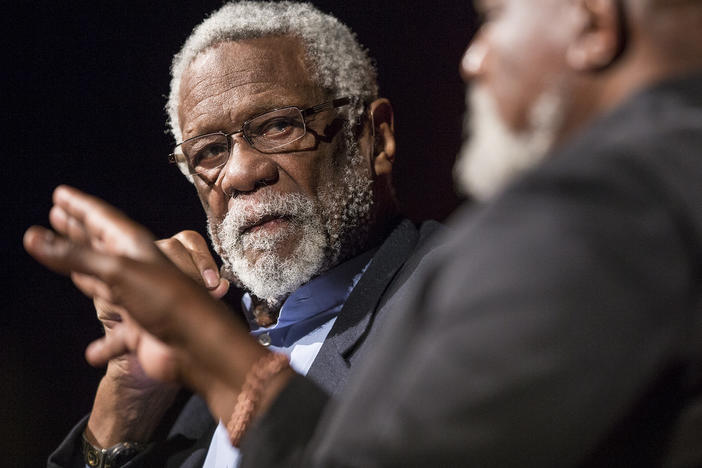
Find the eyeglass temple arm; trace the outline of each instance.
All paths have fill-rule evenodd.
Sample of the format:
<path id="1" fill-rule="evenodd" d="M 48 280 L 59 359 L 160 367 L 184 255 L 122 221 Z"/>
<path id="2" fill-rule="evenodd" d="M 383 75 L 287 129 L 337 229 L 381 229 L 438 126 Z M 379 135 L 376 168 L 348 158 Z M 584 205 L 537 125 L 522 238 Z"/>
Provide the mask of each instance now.
<path id="1" fill-rule="evenodd" d="M 304 110 L 303 112 L 303 116 L 313 115 L 327 109 L 337 108 L 348 104 L 352 102 L 352 97 L 347 96 L 323 103 L 317 105 Z"/>

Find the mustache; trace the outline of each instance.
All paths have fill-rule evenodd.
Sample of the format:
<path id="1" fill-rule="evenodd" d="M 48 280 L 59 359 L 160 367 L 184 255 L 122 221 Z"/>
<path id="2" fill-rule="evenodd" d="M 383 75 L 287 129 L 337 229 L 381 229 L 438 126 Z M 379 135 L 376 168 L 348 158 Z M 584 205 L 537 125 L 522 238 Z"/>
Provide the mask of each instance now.
<path id="1" fill-rule="evenodd" d="M 294 221 L 308 215 L 311 207 L 311 199 L 299 193 L 288 193 L 284 194 L 272 192 L 263 192 L 255 195 L 244 197 L 240 196 L 232 200 L 227 214 L 221 224 L 231 232 L 242 234 L 253 227 L 278 218 Z"/>

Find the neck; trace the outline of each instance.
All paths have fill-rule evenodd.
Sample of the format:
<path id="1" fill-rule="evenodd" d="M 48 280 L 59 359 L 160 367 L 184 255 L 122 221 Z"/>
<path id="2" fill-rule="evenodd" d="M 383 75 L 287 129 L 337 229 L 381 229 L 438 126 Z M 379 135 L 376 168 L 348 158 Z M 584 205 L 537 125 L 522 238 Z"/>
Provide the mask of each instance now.
<path id="1" fill-rule="evenodd" d="M 625 51 L 611 64 L 604 69 L 592 71 L 577 78 L 571 92 L 571 100 L 570 119 L 565 121 L 557 145 L 569 139 L 579 130 L 599 116 L 616 108 L 635 94 L 660 82 L 702 71 L 702 55 L 699 50 L 699 45 L 702 41 L 702 7 L 681 8 L 671 11 L 660 12 L 657 18 L 643 18 L 641 14 L 635 15 L 630 26 Z"/>

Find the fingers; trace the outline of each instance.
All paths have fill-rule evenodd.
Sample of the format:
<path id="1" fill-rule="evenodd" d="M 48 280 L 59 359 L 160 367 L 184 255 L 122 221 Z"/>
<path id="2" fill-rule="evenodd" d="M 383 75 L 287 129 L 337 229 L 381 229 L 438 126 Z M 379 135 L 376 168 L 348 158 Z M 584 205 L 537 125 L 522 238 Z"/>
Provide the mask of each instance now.
<path id="1" fill-rule="evenodd" d="M 119 325 L 108 335 L 89 344 L 85 351 L 86 360 L 92 365 L 96 367 L 104 366 L 111 360 L 122 356 L 128 353 L 135 355 L 145 375 L 152 379 L 163 381 L 179 381 L 181 364 L 177 358 L 175 351 L 142 329 L 133 322 L 128 321 Z"/>
<path id="2" fill-rule="evenodd" d="M 127 339 L 129 338 L 122 327 L 116 327 L 109 336 L 106 336 L 96 340 L 89 344 L 85 351 L 85 355 L 86 359 L 92 366 L 99 367 L 106 365 L 108 361 L 124 354 L 130 351 L 130 347 Z M 131 347 L 136 348 L 135 341 Z M 131 339 L 138 341 L 137 337 Z"/>
<path id="3" fill-rule="evenodd" d="M 225 295 L 229 288 L 229 282 L 219 276 L 219 270 L 204 238 L 198 232 L 186 230 L 179 233 L 170 238 L 156 241 L 158 247 L 179 269 L 198 282 L 206 287 L 215 298 L 220 298 Z"/>
<path id="4" fill-rule="evenodd" d="M 219 282 L 219 270 L 211 254 L 206 241 L 199 233 L 191 230 L 185 230 L 174 235 L 173 238 L 178 240 L 189 252 L 194 263 L 201 275 L 208 289 L 212 289 L 218 286 Z"/>
<path id="5" fill-rule="evenodd" d="M 89 242 L 96 250 L 127 256 L 138 259 L 152 259 L 157 250 L 153 248 L 153 236 L 143 227 L 130 219 L 121 212 L 107 203 L 95 197 L 86 194 L 74 188 L 62 185 L 56 188 L 53 195 L 53 200 L 55 207 L 50 215 L 52 226 L 60 233 L 77 242 Z"/>
<path id="6" fill-rule="evenodd" d="M 184 325 L 175 317 L 188 317 L 192 308 L 203 307 L 201 314 L 207 311 L 221 311 L 221 305 L 214 301 L 210 296 L 164 258 L 162 262 L 145 262 L 95 251 L 90 246 L 76 244 L 42 227 L 33 226 L 25 233 L 24 244 L 28 252 L 51 270 L 64 274 L 77 273 L 94 278 L 90 279 L 73 274 L 77 286 L 86 294 L 123 307 L 147 329 L 159 337 L 172 341 L 182 339 L 183 334 L 188 332 L 188 325 Z"/>
<path id="7" fill-rule="evenodd" d="M 119 258 L 100 254 L 87 247 L 77 244 L 57 235 L 52 231 L 39 226 L 32 226 L 25 233 L 23 240 L 24 247 L 35 259 L 53 271 L 67 275 L 73 271 L 99 277 L 109 274 L 119 268 Z"/>
<path id="8" fill-rule="evenodd" d="M 164 255 L 184 273 L 197 282 L 202 285 L 204 285 L 204 281 L 188 250 L 181 244 L 181 242 L 173 238 L 167 238 L 155 242 L 155 244 Z"/>
<path id="9" fill-rule="evenodd" d="M 108 285 L 96 277 L 74 272 L 71 272 L 70 276 L 75 286 L 85 295 L 95 300 L 99 299 L 106 304 L 110 304 L 107 301 L 111 299 L 112 295 L 111 290 Z M 100 314 L 98 310 L 98 319 Z"/>
<path id="10" fill-rule="evenodd" d="M 141 337 L 136 353 L 140 363 L 146 375 L 153 379 L 170 382 L 179 380 L 181 365 L 174 349 L 166 345 L 148 333 L 144 333 Z"/>
<path id="11" fill-rule="evenodd" d="M 136 351 L 148 333 L 125 312 L 120 322 L 116 322 L 109 333 L 103 337 L 90 343 L 85 352 L 86 359 L 93 366 L 104 366 L 108 361 L 128 353 Z"/>
<path id="12" fill-rule="evenodd" d="M 99 298 L 94 298 L 94 304 L 98 320 L 102 323 L 105 329 L 106 333 L 124 320 L 121 318 L 128 312 L 123 308 Z"/>
<path id="13" fill-rule="evenodd" d="M 59 206 L 53 206 L 49 213 L 49 219 L 52 226 L 58 232 L 69 238 L 75 242 L 82 243 L 89 243 L 90 241 L 88 234 L 81 223 L 78 222 L 75 218 L 71 217 Z"/>
<path id="14" fill-rule="evenodd" d="M 226 279 L 220 277 L 220 282 L 216 288 L 209 290 L 210 295 L 217 299 L 224 297 L 228 291 L 230 286 L 230 282 Z"/>
<path id="15" fill-rule="evenodd" d="M 120 306 L 130 312 L 122 316 L 124 322 L 115 325 L 109 334 L 93 343 L 86 351 L 86 359 L 93 365 L 102 366 L 109 360 L 137 347 L 142 333 L 147 330 L 164 343 L 178 347 L 187 345 L 188 351 L 200 359 L 210 355 L 211 338 L 231 326 L 224 306 L 209 295 L 163 257 L 161 261 L 142 261 L 96 250 L 89 245 L 76 243 L 43 227 L 33 226 L 27 230 L 23 239 L 26 250 L 41 263 L 58 273 L 71 274 L 76 285 L 86 294 Z M 148 369 L 157 378 L 172 378 L 176 375 L 174 364 L 165 364 Z M 200 337 L 192 335 L 193 329 L 207 322 L 211 331 Z M 140 332 L 126 331 L 131 329 L 126 322 L 138 323 Z M 164 362 L 163 357 L 155 359 L 155 363 Z M 242 336 L 248 337 L 247 333 L 242 330 Z"/>

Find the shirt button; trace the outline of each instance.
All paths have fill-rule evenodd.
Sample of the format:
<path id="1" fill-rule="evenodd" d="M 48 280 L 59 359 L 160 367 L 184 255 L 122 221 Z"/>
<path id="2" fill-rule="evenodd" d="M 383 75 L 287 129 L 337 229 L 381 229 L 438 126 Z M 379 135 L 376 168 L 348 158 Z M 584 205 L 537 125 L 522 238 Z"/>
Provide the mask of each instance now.
<path id="1" fill-rule="evenodd" d="M 267 347 L 271 344 L 271 339 L 269 334 L 268 333 L 264 333 L 260 335 L 259 334 L 258 339 L 259 343 L 264 346 Z"/>

